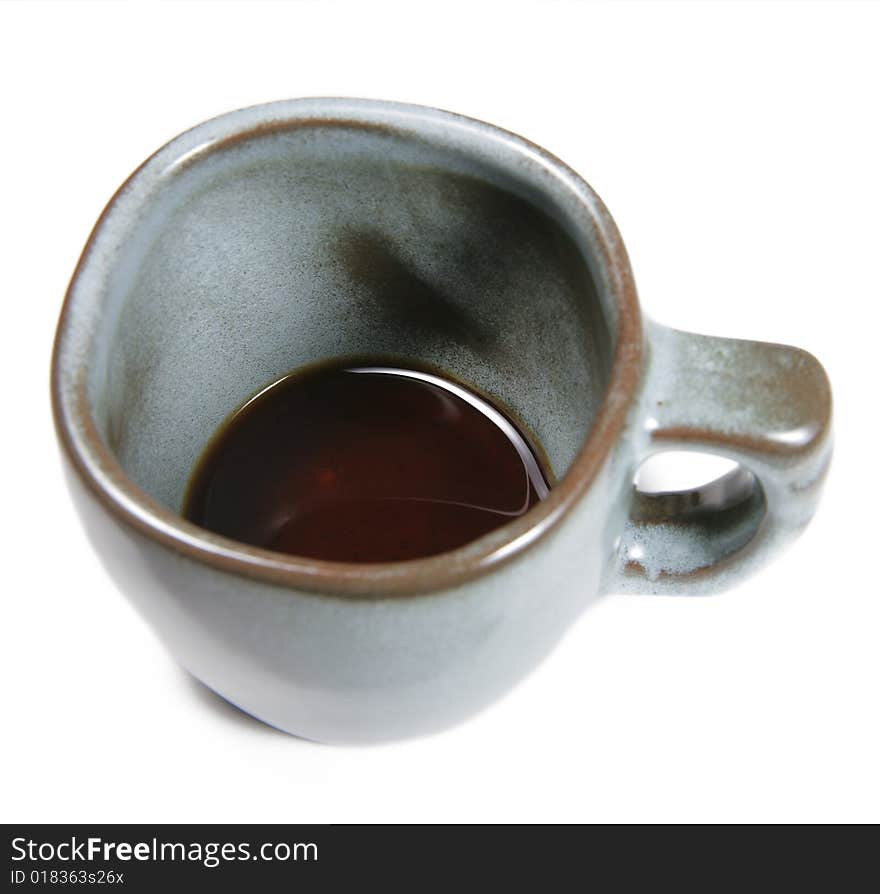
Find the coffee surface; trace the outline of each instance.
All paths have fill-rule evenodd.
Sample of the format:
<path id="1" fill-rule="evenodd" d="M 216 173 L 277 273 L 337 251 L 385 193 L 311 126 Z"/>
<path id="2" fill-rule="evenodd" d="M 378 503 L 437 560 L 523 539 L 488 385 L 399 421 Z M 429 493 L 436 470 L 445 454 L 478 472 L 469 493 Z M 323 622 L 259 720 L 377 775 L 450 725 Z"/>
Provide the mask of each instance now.
<path id="1" fill-rule="evenodd" d="M 418 558 L 454 549 L 520 516 L 548 494 L 548 479 L 525 437 L 503 413 L 464 387 L 430 374 L 396 367 L 324 366 L 291 375 L 266 388 L 237 411 L 219 429 L 193 471 L 183 515 L 200 526 L 245 543 L 305 557 L 344 562 L 384 562 Z"/>

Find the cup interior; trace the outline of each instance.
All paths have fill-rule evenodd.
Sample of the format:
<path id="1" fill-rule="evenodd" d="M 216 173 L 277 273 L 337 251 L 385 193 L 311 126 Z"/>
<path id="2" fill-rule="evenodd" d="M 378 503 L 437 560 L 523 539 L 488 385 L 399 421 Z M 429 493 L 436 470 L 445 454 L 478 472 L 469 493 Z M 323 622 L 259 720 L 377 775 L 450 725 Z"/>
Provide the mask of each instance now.
<path id="1" fill-rule="evenodd" d="M 304 365 L 339 357 L 370 358 L 439 369 L 509 409 L 542 446 L 555 476 L 562 479 L 587 436 L 608 382 L 615 329 L 595 277 L 598 262 L 547 186 L 511 152 L 487 148 L 481 153 L 451 138 L 443 142 L 410 129 L 343 120 L 311 120 L 288 126 L 255 128 L 170 161 L 138 199 L 138 210 L 115 251 L 93 337 L 86 388 L 98 431 L 126 474 L 162 506 L 179 513 L 193 465 L 222 420 L 260 388 Z"/>

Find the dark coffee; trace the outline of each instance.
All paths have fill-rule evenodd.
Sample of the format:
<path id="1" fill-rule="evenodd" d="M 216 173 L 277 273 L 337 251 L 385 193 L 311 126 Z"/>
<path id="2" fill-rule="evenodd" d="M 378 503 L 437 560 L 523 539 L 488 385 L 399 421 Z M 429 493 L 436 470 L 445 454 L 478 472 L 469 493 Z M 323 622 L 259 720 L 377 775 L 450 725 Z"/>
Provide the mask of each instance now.
<path id="1" fill-rule="evenodd" d="M 465 388 L 430 374 L 405 369 L 338 365 L 293 374 L 264 389 L 230 417 L 217 432 L 193 472 L 183 515 L 198 525 L 242 542 L 301 556 L 345 562 L 380 562 L 419 558 L 459 547 L 519 516 L 548 494 L 547 478 L 526 439 L 504 414 Z"/>

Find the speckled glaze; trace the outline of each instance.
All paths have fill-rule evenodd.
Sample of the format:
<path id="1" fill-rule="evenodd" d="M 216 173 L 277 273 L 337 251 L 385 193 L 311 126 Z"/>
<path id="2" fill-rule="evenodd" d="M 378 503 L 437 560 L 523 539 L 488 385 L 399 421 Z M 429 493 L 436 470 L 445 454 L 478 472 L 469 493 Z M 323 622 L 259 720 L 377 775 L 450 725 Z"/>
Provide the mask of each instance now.
<path id="1" fill-rule="evenodd" d="M 184 667 L 243 710 L 288 732 L 329 743 L 385 740 L 435 731 L 463 719 L 506 691 L 549 652 L 576 616 L 604 591 L 704 592 L 727 585 L 793 535 L 812 515 L 830 452 L 830 389 L 819 362 L 795 348 L 696 336 L 642 323 L 628 260 L 612 219 L 588 184 L 543 149 L 493 126 L 434 109 L 364 100 L 315 98 L 238 110 L 185 132 L 146 161 L 114 196 L 89 239 L 71 283 L 57 331 L 52 377 L 53 409 L 70 485 L 90 538 L 113 577 Z M 542 442 L 558 482 L 548 498 L 521 518 L 454 552 L 411 562 L 365 565 L 318 562 L 250 547 L 204 531 L 179 517 L 185 486 L 194 461 L 219 423 L 258 387 L 306 364 L 351 355 L 438 368 L 509 408 Z M 646 496 L 633 492 L 633 474 L 648 454 L 663 449 L 707 450 L 734 458 L 744 467 L 698 492 Z"/>

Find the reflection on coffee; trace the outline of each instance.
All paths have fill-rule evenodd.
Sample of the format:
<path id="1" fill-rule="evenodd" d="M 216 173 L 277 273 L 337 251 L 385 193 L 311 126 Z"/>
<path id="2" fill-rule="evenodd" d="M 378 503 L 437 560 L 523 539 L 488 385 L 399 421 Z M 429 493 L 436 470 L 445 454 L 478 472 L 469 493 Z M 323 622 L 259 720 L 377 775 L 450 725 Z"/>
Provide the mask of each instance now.
<path id="1" fill-rule="evenodd" d="M 184 507 L 185 518 L 210 530 L 246 543 L 305 557 L 346 562 L 377 562 L 415 559 L 457 548 L 522 515 L 549 493 L 548 476 L 527 439 L 505 414 L 466 388 L 432 374 L 384 366 L 350 366 L 339 364 L 292 374 L 262 390 L 221 426 L 194 470 Z"/>

